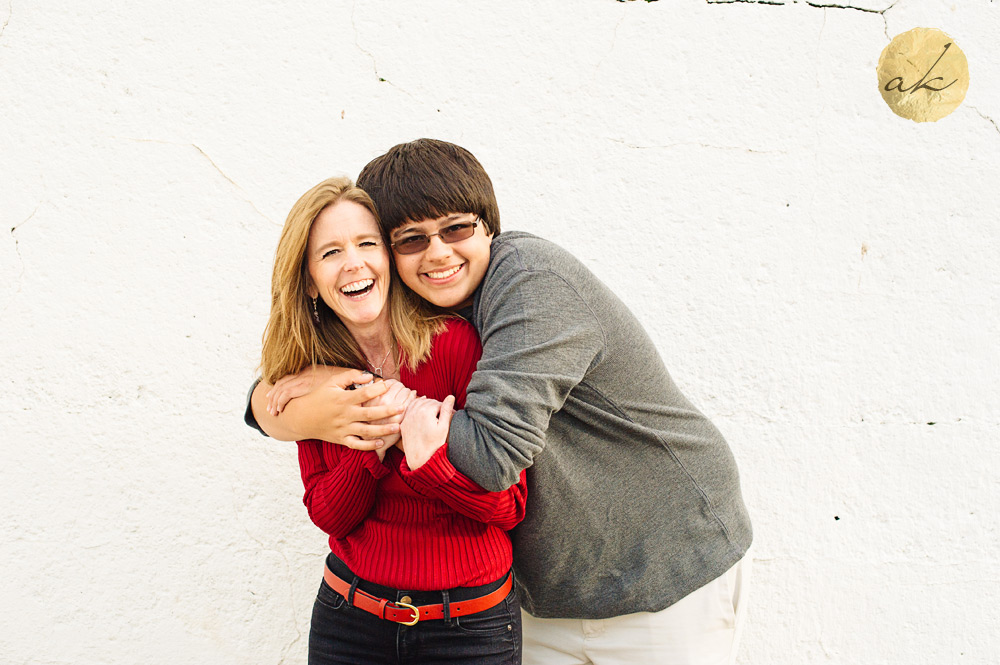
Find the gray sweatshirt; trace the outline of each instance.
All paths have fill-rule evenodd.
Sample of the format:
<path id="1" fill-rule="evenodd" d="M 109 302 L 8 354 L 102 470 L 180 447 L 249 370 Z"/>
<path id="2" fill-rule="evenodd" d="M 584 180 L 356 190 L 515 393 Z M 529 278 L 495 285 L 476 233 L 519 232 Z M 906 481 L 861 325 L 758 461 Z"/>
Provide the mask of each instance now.
<path id="1" fill-rule="evenodd" d="M 450 428 L 448 456 L 458 469 L 488 490 L 499 491 L 517 482 L 520 469 L 528 468 L 527 516 L 513 532 L 514 565 L 523 607 L 537 617 L 595 619 L 642 611 L 659 611 L 724 573 L 744 555 L 752 540 L 750 520 L 741 495 L 737 465 L 723 436 L 676 388 L 650 338 L 626 306 L 577 259 L 554 244 L 526 233 L 506 232 L 493 239 L 489 268 L 473 302 L 472 321 L 482 336 L 483 354 L 469 385 L 465 409 L 456 413 Z"/>

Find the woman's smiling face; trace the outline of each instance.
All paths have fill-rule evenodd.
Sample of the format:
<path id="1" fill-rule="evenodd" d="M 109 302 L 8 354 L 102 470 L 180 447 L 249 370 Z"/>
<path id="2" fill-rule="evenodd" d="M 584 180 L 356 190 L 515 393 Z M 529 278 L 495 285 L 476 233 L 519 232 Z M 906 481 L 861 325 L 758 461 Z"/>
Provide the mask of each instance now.
<path id="1" fill-rule="evenodd" d="M 307 264 L 311 283 L 309 289 L 309 297 L 320 297 L 354 334 L 388 323 L 388 311 L 387 304 L 390 280 L 390 260 L 375 217 L 363 206 L 350 201 L 340 201 L 323 209 L 316 218 L 311 228 L 307 248 Z"/>

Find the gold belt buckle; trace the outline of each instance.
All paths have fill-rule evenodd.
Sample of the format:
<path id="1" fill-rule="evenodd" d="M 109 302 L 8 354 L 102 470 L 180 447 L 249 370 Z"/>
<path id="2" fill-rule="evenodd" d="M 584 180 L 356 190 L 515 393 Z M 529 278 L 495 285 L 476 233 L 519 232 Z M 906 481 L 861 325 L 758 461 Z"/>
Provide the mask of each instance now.
<path id="1" fill-rule="evenodd" d="M 413 613 L 413 619 L 410 621 L 399 621 L 400 625 L 412 626 L 418 623 L 419 619 L 419 612 L 418 608 L 411 604 L 404 602 L 400 601 L 396 601 L 395 605 L 404 607 L 411 610 Z"/>

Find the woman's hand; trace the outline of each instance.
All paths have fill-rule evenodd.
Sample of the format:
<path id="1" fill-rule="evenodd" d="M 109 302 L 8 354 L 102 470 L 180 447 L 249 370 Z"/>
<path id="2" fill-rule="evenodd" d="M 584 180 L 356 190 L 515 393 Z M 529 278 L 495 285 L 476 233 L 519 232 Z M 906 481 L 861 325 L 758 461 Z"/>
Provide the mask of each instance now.
<path id="1" fill-rule="evenodd" d="M 417 398 L 416 392 L 407 388 L 397 380 L 388 379 L 384 382 L 388 388 L 385 393 L 364 403 L 364 407 L 385 406 L 393 406 L 404 409 L 411 402 Z M 384 446 L 376 450 L 380 460 L 384 459 L 385 451 L 390 447 L 397 444 L 401 438 L 399 432 L 383 436 Z M 372 422 L 373 425 L 400 424 L 403 418 L 403 410 L 398 414 Z"/>
<path id="2" fill-rule="evenodd" d="M 444 445 L 447 439 L 454 410 L 455 398 L 450 395 L 442 402 L 424 397 L 418 397 L 409 404 L 401 424 L 402 445 L 409 470 L 416 470 L 425 464 L 436 451 Z"/>

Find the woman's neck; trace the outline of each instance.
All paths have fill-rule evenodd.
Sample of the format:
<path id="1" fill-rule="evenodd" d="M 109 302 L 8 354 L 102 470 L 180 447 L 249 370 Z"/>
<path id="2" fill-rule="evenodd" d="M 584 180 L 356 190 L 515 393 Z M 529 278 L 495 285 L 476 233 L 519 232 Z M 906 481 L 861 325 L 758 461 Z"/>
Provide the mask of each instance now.
<path id="1" fill-rule="evenodd" d="M 395 347 L 391 330 L 387 322 L 383 324 L 364 329 L 358 329 L 348 325 L 348 328 L 366 359 L 369 371 L 381 371 L 382 378 L 399 378 L 395 358 Z"/>

